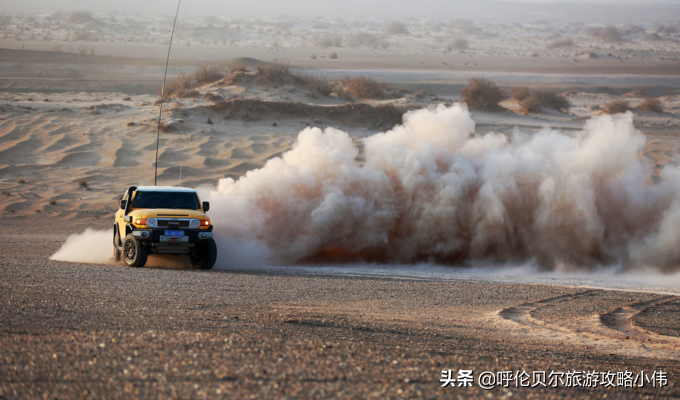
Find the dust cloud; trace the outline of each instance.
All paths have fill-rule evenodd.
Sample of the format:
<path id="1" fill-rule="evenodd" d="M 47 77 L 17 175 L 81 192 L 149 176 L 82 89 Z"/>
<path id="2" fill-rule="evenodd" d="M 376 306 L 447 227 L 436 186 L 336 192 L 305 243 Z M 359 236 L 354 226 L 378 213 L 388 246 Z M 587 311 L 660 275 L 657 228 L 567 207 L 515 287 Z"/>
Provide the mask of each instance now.
<path id="1" fill-rule="evenodd" d="M 546 128 L 531 136 L 516 129 L 512 136 L 493 133 L 475 134 L 475 123 L 464 106 L 439 107 L 408 112 L 402 125 L 364 140 L 364 163 L 357 163 L 358 150 L 347 133 L 333 128 L 308 128 L 301 132 L 294 147 L 280 158 L 270 159 L 263 168 L 250 171 L 238 181 L 223 178 L 215 188 L 198 188 L 203 200 L 211 201 L 211 215 L 219 253 L 217 268 L 246 268 L 261 265 L 284 265 L 301 262 L 328 263 L 376 262 L 401 264 L 432 263 L 462 266 L 532 264 L 545 271 L 583 270 L 596 272 L 606 265 L 622 272 L 643 268 L 675 272 L 680 260 L 680 168 L 666 166 L 661 183 L 652 183 L 652 166 L 640 158 L 646 137 L 634 128 L 632 114 L 596 117 L 586 122 L 581 131 L 569 134 Z M 53 260 L 104 262 L 110 256 L 111 232 L 88 232 L 69 239 Z"/>
<path id="2" fill-rule="evenodd" d="M 283 264 L 303 261 L 322 262 L 350 262 L 361 261 L 395 263 L 427 262 L 458 265 L 495 264 L 534 262 L 543 270 L 592 269 L 604 265 L 620 265 L 623 270 L 650 265 L 665 271 L 676 270 L 680 256 L 680 171 L 675 167 L 667 167 L 661 184 L 652 184 L 652 167 L 640 157 L 646 137 L 634 128 L 632 114 L 596 117 L 588 121 L 579 133 L 568 134 L 546 128 L 531 137 L 518 130 L 510 137 L 493 133 L 474 135 L 475 125 L 468 111 L 459 105 L 414 111 L 405 115 L 403 125 L 365 139 L 365 164 L 355 162 L 359 151 L 347 134 L 334 128 L 302 130 L 292 150 L 236 181 L 230 178 L 221 180 L 216 188 L 202 191 L 202 198 L 211 201 L 216 236 L 263 250 L 268 263 Z M 221 260 L 228 265 L 229 252 L 221 252 Z"/>

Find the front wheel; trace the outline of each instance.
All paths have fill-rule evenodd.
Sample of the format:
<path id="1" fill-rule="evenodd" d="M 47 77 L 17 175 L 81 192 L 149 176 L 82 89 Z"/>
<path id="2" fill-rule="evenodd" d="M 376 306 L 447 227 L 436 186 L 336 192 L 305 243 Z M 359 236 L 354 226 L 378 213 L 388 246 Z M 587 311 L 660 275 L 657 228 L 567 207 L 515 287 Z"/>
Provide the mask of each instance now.
<path id="1" fill-rule="evenodd" d="M 129 267 L 140 268 L 144 266 L 147 261 L 148 254 L 148 250 L 146 246 L 145 246 L 130 234 L 126 236 L 123 245 L 123 260 L 125 264 Z"/>
<path id="2" fill-rule="evenodd" d="M 212 269 L 216 261 L 217 255 L 217 249 L 214 241 L 212 238 L 202 241 L 196 244 L 190 254 L 191 263 L 194 268 L 206 270 Z"/>

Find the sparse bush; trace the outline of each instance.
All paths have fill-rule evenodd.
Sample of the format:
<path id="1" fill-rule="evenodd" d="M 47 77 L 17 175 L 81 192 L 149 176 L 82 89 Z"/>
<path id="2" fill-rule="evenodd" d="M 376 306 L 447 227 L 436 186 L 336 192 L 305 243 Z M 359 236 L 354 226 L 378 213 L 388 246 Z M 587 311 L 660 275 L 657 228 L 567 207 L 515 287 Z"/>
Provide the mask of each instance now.
<path id="1" fill-rule="evenodd" d="M 400 21 L 392 21 L 387 24 L 385 30 L 385 35 L 397 35 L 399 34 L 410 35 L 410 33 L 405 23 Z"/>
<path id="2" fill-rule="evenodd" d="M 603 112 L 607 114 L 615 114 L 624 113 L 631 110 L 629 103 L 623 100 L 614 100 L 605 104 L 603 108 Z"/>
<path id="3" fill-rule="evenodd" d="M 194 89 L 195 90 L 188 90 L 184 91 L 178 96 L 180 99 L 193 98 L 198 98 L 200 97 L 200 93 L 199 91 Z"/>
<path id="4" fill-rule="evenodd" d="M 512 99 L 522 102 L 521 101 L 527 98 L 531 97 L 531 90 L 527 87 L 515 87 L 511 89 L 511 95 Z"/>
<path id="5" fill-rule="evenodd" d="M 472 109 L 483 110 L 497 110 L 501 108 L 498 104 L 508 98 L 507 93 L 490 80 L 483 78 L 470 78 L 468 86 L 462 90 L 462 100 L 467 103 L 468 107 Z"/>
<path id="6" fill-rule="evenodd" d="M 662 102 L 658 98 L 648 97 L 640 104 L 639 108 L 644 111 L 659 113 L 663 113 L 664 111 Z"/>
<path id="7" fill-rule="evenodd" d="M 376 99 L 384 97 L 384 85 L 370 78 L 363 76 L 352 78 L 345 78 L 345 91 L 350 94 L 353 99 Z"/>
<path id="8" fill-rule="evenodd" d="M 290 71 L 290 67 L 289 63 L 276 60 L 274 62 L 266 64 L 267 65 L 257 67 L 258 74 L 260 74 L 265 78 L 269 80 L 273 80 L 282 75 L 287 75 Z"/>
<path id="9" fill-rule="evenodd" d="M 204 98 L 209 101 L 214 102 L 220 101 L 225 99 L 221 96 L 210 92 L 205 94 Z"/>
<path id="10" fill-rule="evenodd" d="M 327 35 L 325 36 L 317 36 L 312 40 L 312 44 L 316 47 L 321 47 L 325 48 L 332 47 L 342 47 L 342 37 L 338 35 Z"/>
<path id="11" fill-rule="evenodd" d="M 85 55 L 87 52 L 87 47 L 85 46 L 80 46 L 78 51 L 79 51 L 80 56 L 81 55 Z"/>
<path id="12" fill-rule="evenodd" d="M 80 24 L 92 21 L 94 20 L 94 18 L 90 13 L 86 12 L 73 12 L 75 13 L 71 14 L 67 21 L 68 24 Z"/>
<path id="13" fill-rule="evenodd" d="M 557 40 L 548 44 L 546 49 L 553 49 L 567 47 L 573 46 L 574 44 L 573 40 L 569 38 L 558 40 Z"/>
<path id="14" fill-rule="evenodd" d="M 184 91 L 193 87 L 194 85 L 193 77 L 184 73 L 180 73 L 177 77 L 166 84 L 165 89 L 165 93 L 169 98 L 174 96 L 179 97 Z"/>
<path id="15" fill-rule="evenodd" d="M 239 62 L 235 62 L 231 64 L 230 63 L 229 68 L 230 72 L 233 73 L 247 72 L 248 71 L 248 67 L 245 63 Z"/>
<path id="16" fill-rule="evenodd" d="M 194 73 L 194 80 L 197 85 L 202 85 L 215 82 L 223 78 L 224 75 L 221 70 L 214 66 L 205 65 L 197 69 Z"/>
<path id="17" fill-rule="evenodd" d="M 468 49 L 469 45 L 468 41 L 465 39 L 461 38 L 457 38 L 452 41 L 448 44 L 446 48 L 447 52 L 450 52 L 454 50 L 461 50 Z"/>
<path id="18" fill-rule="evenodd" d="M 55 205 L 57 204 L 56 200 L 50 200 L 49 203 L 49 205 Z"/>
<path id="19" fill-rule="evenodd" d="M 87 181 L 83 179 L 82 179 L 78 181 L 78 185 L 79 187 L 83 187 L 85 188 L 89 187 L 89 185 Z"/>
<path id="20" fill-rule="evenodd" d="M 542 109 L 542 105 L 539 99 L 535 97 L 531 96 L 527 97 L 520 101 L 520 104 L 522 108 L 529 112 L 540 112 Z"/>
<path id="21" fill-rule="evenodd" d="M 4 190 L 0 193 L 4 196 L 11 196 L 11 193 L 8 191 Z"/>
<path id="22" fill-rule="evenodd" d="M 379 38 L 375 35 L 365 32 L 357 32 L 357 33 L 350 35 L 347 40 L 347 45 L 351 47 L 366 46 L 371 46 L 378 42 Z"/>
<path id="23" fill-rule="evenodd" d="M 314 53 L 311 57 L 311 59 L 316 60 L 317 58 L 317 57 Z"/>
<path id="24" fill-rule="evenodd" d="M 21 178 L 17 180 L 17 183 L 22 184 L 26 183 L 26 180 L 23 178 Z"/>
<path id="25" fill-rule="evenodd" d="M 300 76 L 300 77 L 313 93 L 319 94 L 325 96 L 330 95 L 333 90 L 333 86 L 326 78 L 308 75 L 306 76 Z"/>
<path id="26" fill-rule="evenodd" d="M 334 52 L 329 55 L 329 59 L 334 59 L 332 60 L 338 59 L 338 54 L 335 52 Z"/>
<path id="27" fill-rule="evenodd" d="M 601 41 L 611 43 L 616 42 L 620 42 L 623 40 L 623 36 L 617 28 L 612 26 L 608 26 L 600 31 L 597 38 Z"/>
<path id="28" fill-rule="evenodd" d="M 535 90 L 531 96 L 538 99 L 542 106 L 552 108 L 556 110 L 561 110 L 565 112 L 569 111 L 570 106 L 569 102 L 565 96 L 553 92 L 541 90 Z"/>

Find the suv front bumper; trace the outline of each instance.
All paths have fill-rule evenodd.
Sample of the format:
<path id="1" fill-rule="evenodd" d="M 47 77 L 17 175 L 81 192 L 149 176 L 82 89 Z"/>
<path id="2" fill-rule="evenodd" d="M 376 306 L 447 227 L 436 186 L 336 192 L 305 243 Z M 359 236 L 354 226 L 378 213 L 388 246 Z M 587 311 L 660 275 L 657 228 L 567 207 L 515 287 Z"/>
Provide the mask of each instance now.
<path id="1" fill-rule="evenodd" d="M 196 244 L 209 239 L 213 238 L 212 226 L 205 230 L 184 230 L 184 236 L 165 236 L 165 229 L 137 229 L 132 232 L 132 236 L 142 242 L 150 244 L 151 252 L 159 254 L 187 254 Z"/>

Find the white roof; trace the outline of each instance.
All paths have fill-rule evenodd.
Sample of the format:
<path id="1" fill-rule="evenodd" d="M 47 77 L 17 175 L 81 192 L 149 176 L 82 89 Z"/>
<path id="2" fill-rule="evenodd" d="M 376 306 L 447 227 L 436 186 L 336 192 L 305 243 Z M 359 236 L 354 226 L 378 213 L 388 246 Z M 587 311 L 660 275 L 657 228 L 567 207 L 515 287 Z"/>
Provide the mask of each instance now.
<path id="1" fill-rule="evenodd" d="M 135 190 L 140 191 L 152 191 L 175 192 L 190 192 L 195 193 L 196 191 L 194 189 L 183 187 L 159 186 L 140 186 Z"/>

